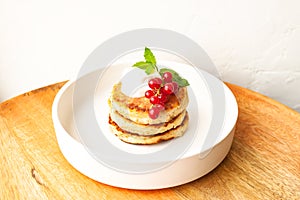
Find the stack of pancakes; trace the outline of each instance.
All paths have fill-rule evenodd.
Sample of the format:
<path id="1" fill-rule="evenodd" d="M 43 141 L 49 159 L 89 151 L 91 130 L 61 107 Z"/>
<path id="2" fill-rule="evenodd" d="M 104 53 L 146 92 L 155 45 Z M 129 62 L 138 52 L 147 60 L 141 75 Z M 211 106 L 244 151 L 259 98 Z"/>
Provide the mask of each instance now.
<path id="1" fill-rule="evenodd" d="M 178 93 L 171 95 L 165 105 L 165 110 L 161 111 L 157 119 L 151 119 L 148 114 L 151 104 L 146 97 L 133 98 L 126 95 L 121 91 L 122 84 L 120 83 L 114 85 L 108 102 L 110 107 L 109 122 L 110 127 L 114 134 L 122 141 L 133 144 L 152 144 L 178 137 L 183 135 L 188 126 L 188 114 L 186 110 L 189 101 L 186 87 L 179 88 Z"/>

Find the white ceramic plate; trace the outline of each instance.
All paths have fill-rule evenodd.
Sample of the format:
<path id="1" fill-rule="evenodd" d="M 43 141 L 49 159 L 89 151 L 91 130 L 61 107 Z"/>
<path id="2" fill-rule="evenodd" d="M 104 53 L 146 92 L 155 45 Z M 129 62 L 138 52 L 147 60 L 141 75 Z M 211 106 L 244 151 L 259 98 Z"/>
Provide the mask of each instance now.
<path id="1" fill-rule="evenodd" d="M 138 91 L 133 89 L 146 78 L 137 71 L 132 70 L 128 64 L 116 65 L 104 71 L 96 71 L 88 74 L 75 81 L 69 81 L 58 93 L 53 104 L 53 121 L 59 146 L 63 154 L 73 167 L 85 175 L 97 181 L 118 187 L 134 189 L 154 189 L 170 187 L 186 183 L 199 178 L 215 168 L 226 156 L 231 146 L 236 122 L 238 114 L 237 103 L 231 91 L 218 79 L 203 71 L 197 71 L 196 74 L 194 68 L 185 64 L 165 61 L 161 63 L 165 66 L 171 66 L 184 77 L 189 80 L 190 84 L 188 90 L 190 102 L 187 109 L 190 117 L 189 128 L 183 136 L 172 140 L 154 145 L 133 145 L 122 142 L 110 132 L 107 121 L 109 111 L 107 101 L 113 84 L 121 80 L 124 86 L 124 92 L 130 94 L 138 95 Z M 183 143 L 187 144 L 183 152 L 174 159 L 175 157 L 165 158 L 159 163 L 155 160 L 147 160 L 144 166 L 160 166 L 159 170 L 151 170 L 144 173 L 133 173 L 122 167 L 122 162 L 133 165 L 139 165 L 138 161 L 121 161 L 119 167 L 110 166 L 102 162 L 97 156 L 99 154 L 110 156 L 110 151 L 105 149 L 98 150 L 90 146 L 98 143 L 92 139 L 94 143 L 90 145 L 84 137 L 93 137 L 100 134 L 104 136 L 111 145 L 119 150 L 130 154 L 147 155 L 152 153 L 163 152 L 166 147 L 175 148 Z M 84 111 L 92 105 L 93 106 L 97 123 L 100 131 L 97 133 L 89 131 L 89 119 L 85 118 Z M 82 131 L 78 131 L 76 120 L 80 120 L 86 124 L 86 132 Z M 220 114 L 222 120 L 216 120 L 216 108 L 220 108 L 224 105 L 224 108 Z M 223 97 L 223 101 L 212 101 L 212 95 Z M 79 92 L 75 97 L 78 98 L 73 106 L 74 100 L 74 91 Z M 222 90 L 215 90 L 216 85 L 221 86 Z M 96 82 L 97 87 L 90 85 Z M 74 106 L 78 108 L 74 113 Z M 113 155 L 110 159 L 117 159 Z M 78 90 L 78 88 L 84 88 L 84 90 Z M 220 129 L 214 129 L 214 127 L 220 127 Z M 92 92 L 88 93 L 89 87 Z"/>

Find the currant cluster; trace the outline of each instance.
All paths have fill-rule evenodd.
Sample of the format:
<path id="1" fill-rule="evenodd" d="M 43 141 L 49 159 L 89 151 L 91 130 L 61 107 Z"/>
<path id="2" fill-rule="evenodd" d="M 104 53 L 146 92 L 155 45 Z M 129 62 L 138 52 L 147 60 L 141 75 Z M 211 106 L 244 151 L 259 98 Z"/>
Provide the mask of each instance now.
<path id="1" fill-rule="evenodd" d="M 168 72 L 164 72 L 161 78 L 153 78 L 148 81 L 148 85 L 151 89 L 146 91 L 145 93 L 145 97 L 149 99 L 149 100 L 152 105 L 150 109 L 148 114 L 151 119 L 155 119 L 158 118 L 160 112 L 165 109 L 165 104 L 168 100 L 170 95 L 177 92 L 178 90 L 178 83 L 174 81 L 172 81 L 173 77 L 172 78 L 172 73 Z"/>

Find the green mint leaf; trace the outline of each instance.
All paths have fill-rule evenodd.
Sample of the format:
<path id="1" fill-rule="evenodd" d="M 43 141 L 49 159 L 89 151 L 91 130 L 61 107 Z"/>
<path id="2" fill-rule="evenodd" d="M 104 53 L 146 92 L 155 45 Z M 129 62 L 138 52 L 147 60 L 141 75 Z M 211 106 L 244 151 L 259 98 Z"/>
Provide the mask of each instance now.
<path id="1" fill-rule="evenodd" d="M 182 79 L 175 80 L 173 81 L 177 82 L 180 87 L 184 87 L 189 85 L 189 83 L 186 79 L 180 78 Z"/>
<path id="2" fill-rule="evenodd" d="M 149 75 L 155 72 L 155 65 L 152 64 L 152 63 L 148 63 L 150 64 L 145 71 L 147 75 Z"/>
<path id="3" fill-rule="evenodd" d="M 171 69 L 167 68 L 164 68 L 160 69 L 159 73 L 162 77 L 165 72 L 169 72 L 171 73 L 173 78 L 171 79 L 176 82 L 177 82 L 180 87 L 184 87 L 189 85 L 189 82 L 185 79 L 180 76 L 177 72 Z"/>
<path id="4" fill-rule="evenodd" d="M 145 71 L 146 74 L 149 75 L 155 72 L 155 66 L 151 63 L 143 61 L 141 61 L 136 63 L 132 66 L 135 67 L 137 67 Z"/>
<path id="5" fill-rule="evenodd" d="M 154 65 L 156 65 L 156 59 L 154 55 L 150 49 L 146 47 L 145 46 L 144 57 L 146 61 L 146 62 L 151 63 Z"/>
<path id="6" fill-rule="evenodd" d="M 144 61 L 141 61 L 136 63 L 132 66 L 135 67 L 137 67 L 144 70 L 148 67 L 149 63 L 148 63 Z"/>

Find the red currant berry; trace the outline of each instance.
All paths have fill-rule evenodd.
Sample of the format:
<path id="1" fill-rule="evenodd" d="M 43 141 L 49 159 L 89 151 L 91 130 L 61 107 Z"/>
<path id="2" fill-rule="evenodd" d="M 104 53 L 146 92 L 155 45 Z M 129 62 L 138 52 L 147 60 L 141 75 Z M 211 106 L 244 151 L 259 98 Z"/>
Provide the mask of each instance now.
<path id="1" fill-rule="evenodd" d="M 159 94 L 165 93 L 164 92 L 163 86 L 164 86 L 163 84 L 162 86 L 159 90 Z"/>
<path id="2" fill-rule="evenodd" d="M 150 99 L 150 103 L 153 104 L 158 104 L 159 102 L 159 98 L 158 97 L 154 95 L 155 96 L 151 96 Z"/>
<path id="3" fill-rule="evenodd" d="M 161 103 L 164 103 L 168 100 L 168 96 L 164 93 L 162 93 L 158 95 L 158 98 Z"/>
<path id="4" fill-rule="evenodd" d="M 158 109 L 154 107 L 153 107 L 149 110 L 148 114 L 151 119 L 157 119 L 159 115 L 159 109 Z"/>
<path id="5" fill-rule="evenodd" d="M 160 111 L 164 110 L 165 109 L 164 105 L 160 104 L 156 104 L 152 107 L 154 107 Z"/>
<path id="6" fill-rule="evenodd" d="M 172 83 L 166 83 L 163 87 L 163 93 L 167 94 L 168 95 L 173 93 L 174 92 L 174 88 Z"/>
<path id="7" fill-rule="evenodd" d="M 165 83 L 173 82 L 172 81 L 172 77 L 173 79 L 172 75 L 173 74 L 169 72 L 165 72 L 163 75 L 163 79 Z"/>
<path id="8" fill-rule="evenodd" d="M 157 82 L 161 85 L 163 81 L 162 80 L 161 78 L 157 77 L 155 78 Z"/>
<path id="9" fill-rule="evenodd" d="M 172 83 L 174 90 L 173 92 L 176 93 L 178 91 L 179 87 L 177 82 L 172 82 Z"/>
<path id="10" fill-rule="evenodd" d="M 162 83 L 162 80 L 159 78 L 153 78 L 149 80 L 148 83 L 149 87 L 152 89 L 159 89 Z"/>
<path id="11" fill-rule="evenodd" d="M 165 103 L 163 102 L 159 102 L 159 104 L 165 108 Z"/>
<path id="12" fill-rule="evenodd" d="M 153 90 L 147 90 L 145 93 L 145 97 L 148 98 L 152 97 L 153 95 L 154 97 L 154 93 L 155 94 Z"/>

